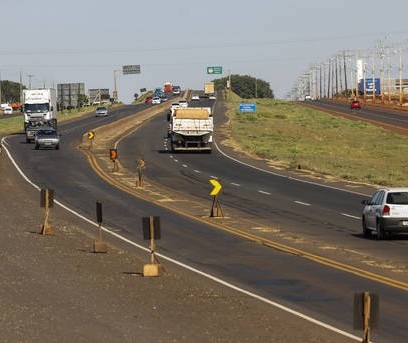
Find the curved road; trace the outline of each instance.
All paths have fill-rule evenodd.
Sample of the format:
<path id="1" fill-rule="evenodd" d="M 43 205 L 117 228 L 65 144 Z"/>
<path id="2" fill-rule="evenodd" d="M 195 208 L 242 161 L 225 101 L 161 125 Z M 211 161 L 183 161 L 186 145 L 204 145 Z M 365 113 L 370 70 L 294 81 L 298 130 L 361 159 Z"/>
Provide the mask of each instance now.
<path id="1" fill-rule="evenodd" d="M 161 217 L 162 239 L 159 243 L 159 252 L 267 298 L 288 306 L 347 332 L 351 332 L 353 292 L 365 290 L 379 294 L 381 303 L 381 329 L 375 339 L 382 342 L 404 342 L 408 326 L 405 305 L 408 300 L 407 292 L 275 250 L 217 230 L 203 223 L 197 222 L 128 195 L 105 183 L 92 172 L 84 156 L 76 149 L 83 134 L 101 123 L 111 121 L 123 116 L 132 115 L 146 105 L 127 107 L 113 111 L 111 117 L 105 118 L 86 117 L 74 122 L 59 124 L 62 135 L 62 147 L 60 151 L 34 150 L 33 145 L 26 144 L 23 134 L 7 138 L 5 143 L 18 164 L 26 175 L 41 188 L 48 187 L 54 189 L 58 200 L 89 218 L 94 218 L 95 200 L 101 200 L 104 205 L 104 215 L 106 226 L 137 243 L 144 244 L 141 235 L 141 218 L 152 214 Z M 288 225 L 293 231 L 300 230 L 306 235 L 322 235 L 334 240 L 344 240 L 345 244 L 356 244 L 368 249 L 377 249 L 381 243 L 381 254 L 395 256 L 406 249 L 407 241 L 401 240 L 381 242 L 359 239 L 359 201 L 363 195 L 339 190 L 258 171 L 235 162 L 215 151 L 210 155 L 180 154 L 176 156 L 166 151 L 165 135 L 167 122 L 164 114 L 157 117 L 121 143 L 120 148 L 124 157 L 121 162 L 132 166 L 135 154 L 142 154 L 147 161 L 149 177 L 168 186 L 190 191 L 194 197 L 208 197 L 208 179 L 215 176 L 225 185 L 222 197 L 223 204 L 267 224 Z"/>

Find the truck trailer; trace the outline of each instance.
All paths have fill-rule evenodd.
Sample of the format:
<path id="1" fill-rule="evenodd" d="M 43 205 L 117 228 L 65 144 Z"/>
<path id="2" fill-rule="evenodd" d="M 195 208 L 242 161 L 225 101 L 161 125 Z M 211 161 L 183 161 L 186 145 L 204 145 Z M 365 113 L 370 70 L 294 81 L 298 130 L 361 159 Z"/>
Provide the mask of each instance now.
<path id="1" fill-rule="evenodd" d="M 33 89 L 23 90 L 23 98 L 22 109 L 24 116 L 24 126 L 25 132 L 28 126 L 34 127 L 43 126 L 50 126 L 57 130 L 57 102 L 55 89 L 49 88 L 47 89 Z"/>
<path id="2" fill-rule="evenodd" d="M 171 117 L 170 131 L 171 147 L 173 152 L 182 151 L 202 151 L 211 152 L 212 148 L 213 118 L 211 111 L 211 108 L 205 107 L 176 108 Z"/>

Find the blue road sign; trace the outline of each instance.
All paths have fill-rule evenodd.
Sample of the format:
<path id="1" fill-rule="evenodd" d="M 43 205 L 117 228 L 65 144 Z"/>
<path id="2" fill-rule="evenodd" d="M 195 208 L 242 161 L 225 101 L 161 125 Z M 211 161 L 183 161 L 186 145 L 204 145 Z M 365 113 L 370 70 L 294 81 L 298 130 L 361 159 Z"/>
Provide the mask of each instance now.
<path id="1" fill-rule="evenodd" d="M 256 110 L 256 104 L 252 103 L 240 103 L 239 106 L 239 111 L 242 112 L 255 112 Z"/>

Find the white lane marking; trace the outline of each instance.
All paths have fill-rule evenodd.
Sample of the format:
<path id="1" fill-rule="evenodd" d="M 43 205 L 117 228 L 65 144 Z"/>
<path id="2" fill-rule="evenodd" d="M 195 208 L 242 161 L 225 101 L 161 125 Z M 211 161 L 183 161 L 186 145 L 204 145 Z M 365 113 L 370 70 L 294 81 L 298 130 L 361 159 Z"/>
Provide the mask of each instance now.
<path id="1" fill-rule="evenodd" d="M 360 219 L 362 218 L 357 216 L 356 216 L 345 213 L 341 213 L 341 215 L 355 219 L 361 220 Z"/>
<path id="2" fill-rule="evenodd" d="M 271 193 L 265 191 L 259 190 L 258 191 L 259 193 L 267 195 L 271 195 Z"/>
<path id="3" fill-rule="evenodd" d="M 274 172 L 257 167 L 246 163 L 232 157 L 223 152 L 217 144 L 213 137 L 213 144 L 219 152 L 219 153 L 225 157 L 238 163 L 259 171 L 272 175 L 292 180 L 321 187 L 336 190 L 353 194 L 365 196 L 369 197 L 372 195 L 370 194 L 366 194 L 339 188 L 327 185 L 320 184 L 315 182 L 304 180 L 289 176 L 284 175 Z"/>
<path id="4" fill-rule="evenodd" d="M 186 164 L 182 164 L 182 167 L 187 168 L 188 166 Z"/>
<path id="5" fill-rule="evenodd" d="M 230 184 L 238 187 L 241 187 L 241 185 L 237 183 L 232 183 Z"/>
<path id="6" fill-rule="evenodd" d="M 295 203 L 306 206 L 310 206 L 311 204 L 299 201 L 294 201 Z"/>
<path id="7" fill-rule="evenodd" d="M 179 261 L 166 256 L 160 253 L 156 253 L 156 255 L 163 259 L 196 273 L 224 286 L 251 297 L 287 312 L 314 324 L 349 338 L 357 341 L 361 341 L 361 338 L 323 322 L 318 320 L 271 300 L 234 285 L 210 274 L 208 274 L 195 268 L 185 264 Z M 144 251 L 150 251 L 150 249 L 136 243 L 127 238 L 122 236 L 108 228 L 101 225 L 101 229 L 107 233 L 135 247 Z M 1 143 L 12 163 L 16 168 L 22 177 L 37 190 L 41 189 L 31 181 L 23 172 L 19 167 L 13 158 L 3 142 L 6 142 L 5 137 L 1 139 Z M 97 227 L 100 225 L 73 210 L 54 198 L 55 203 L 71 213 L 82 219 L 93 226 Z"/>
<path id="8" fill-rule="evenodd" d="M 214 179 L 218 179 L 218 177 L 210 175 L 210 177 Z"/>
<path id="9" fill-rule="evenodd" d="M 173 159 L 175 160 L 173 161 L 178 163 L 178 160 L 177 159 Z"/>
<path id="10" fill-rule="evenodd" d="M 199 173 L 200 173 L 202 172 L 198 170 L 194 170 L 194 172 Z"/>

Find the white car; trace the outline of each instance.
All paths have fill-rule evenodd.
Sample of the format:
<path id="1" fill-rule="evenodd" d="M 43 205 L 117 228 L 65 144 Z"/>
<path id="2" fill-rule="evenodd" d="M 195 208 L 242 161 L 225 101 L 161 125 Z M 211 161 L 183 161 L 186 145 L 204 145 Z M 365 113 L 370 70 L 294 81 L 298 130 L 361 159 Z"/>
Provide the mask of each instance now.
<path id="1" fill-rule="evenodd" d="M 152 104 L 161 104 L 161 98 L 159 97 L 153 97 L 152 100 Z"/>
<path id="2" fill-rule="evenodd" d="M 104 116 L 108 116 L 108 111 L 107 107 L 103 106 L 100 106 L 96 108 L 95 112 L 95 116 L 98 117 Z"/>
<path id="3" fill-rule="evenodd" d="M 184 108 L 188 107 L 188 102 L 185 100 L 180 100 L 179 102 L 179 106 L 180 108 Z"/>
<path id="4" fill-rule="evenodd" d="M 191 100 L 194 101 L 199 101 L 200 99 L 199 95 L 195 94 L 193 96 L 192 94 Z"/>
<path id="5" fill-rule="evenodd" d="M 363 234 L 368 237 L 374 232 L 376 233 L 377 239 L 384 239 L 388 234 L 404 232 L 408 233 L 408 188 L 384 188 L 376 191 L 373 195 L 370 200 L 363 200 L 362 203 L 364 206 L 362 213 L 362 220 Z"/>
<path id="6" fill-rule="evenodd" d="M 13 111 L 12 107 L 8 107 L 10 106 L 4 108 L 4 115 L 12 114 L 13 112 Z"/>

